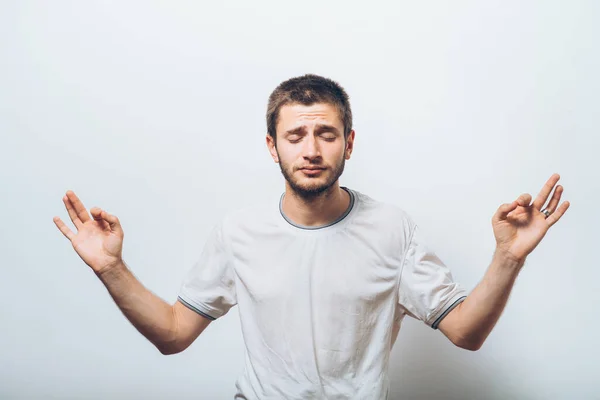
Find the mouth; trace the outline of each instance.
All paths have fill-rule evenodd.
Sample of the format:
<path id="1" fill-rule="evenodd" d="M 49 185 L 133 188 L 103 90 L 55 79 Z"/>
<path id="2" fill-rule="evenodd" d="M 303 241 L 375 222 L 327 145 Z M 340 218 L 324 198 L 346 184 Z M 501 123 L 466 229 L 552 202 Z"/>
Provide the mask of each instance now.
<path id="1" fill-rule="evenodd" d="M 308 175 L 316 175 L 320 173 L 320 172 L 324 170 L 324 168 L 307 167 L 309 168 L 304 168 L 300 169 L 302 172 Z"/>

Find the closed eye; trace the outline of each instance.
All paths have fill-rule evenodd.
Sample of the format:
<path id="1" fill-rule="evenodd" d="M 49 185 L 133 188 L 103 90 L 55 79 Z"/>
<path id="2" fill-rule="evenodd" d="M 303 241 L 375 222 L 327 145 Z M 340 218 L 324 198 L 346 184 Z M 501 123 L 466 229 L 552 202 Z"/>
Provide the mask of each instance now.
<path id="1" fill-rule="evenodd" d="M 333 136 L 329 135 L 326 136 L 320 135 L 321 138 L 329 142 L 335 141 L 337 137 L 334 134 Z M 302 137 L 296 139 L 288 138 L 288 141 L 291 143 L 297 143 L 299 142 L 304 138 Z"/>

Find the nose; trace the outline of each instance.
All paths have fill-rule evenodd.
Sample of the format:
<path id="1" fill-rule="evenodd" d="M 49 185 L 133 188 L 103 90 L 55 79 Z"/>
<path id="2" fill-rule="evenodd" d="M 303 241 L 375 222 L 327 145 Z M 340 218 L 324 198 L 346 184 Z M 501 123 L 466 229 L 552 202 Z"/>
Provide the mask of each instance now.
<path id="1" fill-rule="evenodd" d="M 307 135 L 306 139 L 304 142 L 303 152 L 303 156 L 308 159 L 312 159 L 316 158 L 320 156 L 320 151 L 318 145 L 318 143 L 314 135 Z"/>

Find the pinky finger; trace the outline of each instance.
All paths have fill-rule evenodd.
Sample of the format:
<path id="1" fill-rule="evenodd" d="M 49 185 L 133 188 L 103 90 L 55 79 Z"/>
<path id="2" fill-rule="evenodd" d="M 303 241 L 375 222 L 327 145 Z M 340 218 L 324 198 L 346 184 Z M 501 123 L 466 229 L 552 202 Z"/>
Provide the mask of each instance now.
<path id="1" fill-rule="evenodd" d="M 566 201 L 559 206 L 557 210 L 548 216 L 547 221 L 550 227 L 556 223 L 562 216 L 570 206 L 570 202 Z"/>
<path id="2" fill-rule="evenodd" d="M 72 241 L 75 236 L 73 232 L 67 227 L 59 217 L 54 217 L 53 220 L 56 225 L 66 238 Z"/>

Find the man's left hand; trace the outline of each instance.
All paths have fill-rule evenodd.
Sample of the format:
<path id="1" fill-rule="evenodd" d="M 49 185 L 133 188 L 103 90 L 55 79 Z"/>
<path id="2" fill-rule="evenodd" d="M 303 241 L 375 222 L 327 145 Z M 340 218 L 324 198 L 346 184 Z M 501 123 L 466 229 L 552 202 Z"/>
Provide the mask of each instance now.
<path id="1" fill-rule="evenodd" d="M 532 195 L 524 193 L 511 203 L 500 206 L 492 219 L 493 230 L 496 239 L 497 249 L 505 253 L 505 255 L 517 261 L 522 262 L 536 248 L 551 226 L 555 224 L 563 215 L 571 204 L 567 200 L 558 206 L 563 190 L 562 186 L 557 186 L 546 209 L 551 213 L 548 217 L 540 211 L 560 178 L 560 174 L 553 174 L 544 186 L 533 203 L 531 205 Z"/>

